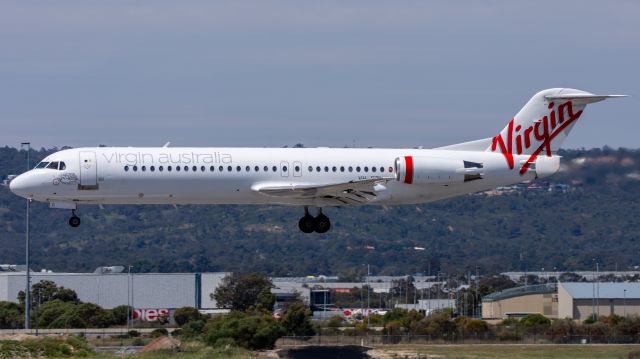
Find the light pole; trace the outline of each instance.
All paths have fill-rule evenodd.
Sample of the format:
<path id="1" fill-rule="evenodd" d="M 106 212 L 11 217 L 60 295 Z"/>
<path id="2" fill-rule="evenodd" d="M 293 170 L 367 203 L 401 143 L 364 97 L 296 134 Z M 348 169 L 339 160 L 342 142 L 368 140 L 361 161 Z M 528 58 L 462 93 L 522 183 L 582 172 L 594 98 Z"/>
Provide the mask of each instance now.
<path id="1" fill-rule="evenodd" d="M 26 213 L 25 252 L 26 257 L 25 261 L 26 267 L 26 277 L 25 300 L 25 329 L 30 329 L 30 317 L 31 307 L 30 284 L 31 280 L 30 273 L 30 231 L 29 233 L 30 225 L 30 220 L 29 216 L 30 212 L 30 204 L 31 200 L 27 197 L 26 204 Z M 30 142 L 21 142 L 21 148 L 27 147 L 27 171 L 31 170 L 30 169 Z"/>
<path id="2" fill-rule="evenodd" d="M 628 290 L 624 289 L 623 292 L 623 317 L 626 317 L 626 291 Z"/>
<path id="3" fill-rule="evenodd" d="M 132 266 L 130 265 L 128 266 L 127 285 L 127 330 L 131 329 L 130 328 L 131 308 L 131 295 L 130 291 L 131 281 L 131 270 Z"/>

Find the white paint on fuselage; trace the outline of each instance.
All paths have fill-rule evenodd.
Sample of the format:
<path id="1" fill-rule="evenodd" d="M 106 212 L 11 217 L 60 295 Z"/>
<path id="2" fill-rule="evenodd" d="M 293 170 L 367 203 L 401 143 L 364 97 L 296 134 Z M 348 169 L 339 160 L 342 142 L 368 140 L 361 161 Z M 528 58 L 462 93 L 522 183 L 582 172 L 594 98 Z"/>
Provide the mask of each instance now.
<path id="1" fill-rule="evenodd" d="M 395 176 L 394 160 L 404 156 L 448 158 L 483 163 L 483 179 L 463 183 L 439 184 L 406 184 L 392 179 L 385 184 L 386 189 L 369 203 L 383 205 L 423 203 L 534 179 L 534 173 L 528 172 L 521 176 L 517 169 L 510 169 L 503 155 L 491 152 L 414 149 L 292 148 L 169 148 L 100 147 L 70 149 L 56 152 L 42 161 L 65 161 L 66 169 L 62 171 L 50 169 L 34 169 L 18 177 L 21 182 L 19 194 L 44 202 L 71 202 L 91 204 L 269 204 L 327 206 L 336 205 L 335 201 L 326 201 L 321 198 L 315 199 L 283 198 L 267 196 L 251 189 L 256 184 L 322 185 L 374 178 Z M 96 153 L 98 190 L 80 190 L 76 184 L 54 184 L 54 179 L 64 173 L 73 173 L 80 178 L 80 152 Z M 515 156 L 516 164 L 530 156 Z M 176 172 L 176 166 L 182 169 Z"/>

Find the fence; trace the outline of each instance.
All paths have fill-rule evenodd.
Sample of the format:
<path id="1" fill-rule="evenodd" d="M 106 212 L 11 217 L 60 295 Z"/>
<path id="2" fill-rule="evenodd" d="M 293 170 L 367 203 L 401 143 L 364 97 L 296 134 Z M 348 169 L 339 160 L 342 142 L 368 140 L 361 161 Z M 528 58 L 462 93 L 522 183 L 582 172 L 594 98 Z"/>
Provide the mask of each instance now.
<path id="1" fill-rule="evenodd" d="M 455 336 L 446 339 L 433 337 L 429 335 L 339 335 L 318 335 L 310 337 L 301 337 L 289 336 L 280 338 L 275 345 L 281 348 L 315 345 L 334 345 L 338 346 L 347 345 L 373 346 L 386 345 L 410 345 L 420 344 L 425 345 L 448 344 L 560 344 L 640 344 L 640 335 L 622 335 L 610 336 L 588 335 L 572 335 L 556 337 L 551 337 L 543 335 L 534 335 L 524 336 L 520 339 L 512 340 L 503 340 L 491 335 L 467 336 Z"/>

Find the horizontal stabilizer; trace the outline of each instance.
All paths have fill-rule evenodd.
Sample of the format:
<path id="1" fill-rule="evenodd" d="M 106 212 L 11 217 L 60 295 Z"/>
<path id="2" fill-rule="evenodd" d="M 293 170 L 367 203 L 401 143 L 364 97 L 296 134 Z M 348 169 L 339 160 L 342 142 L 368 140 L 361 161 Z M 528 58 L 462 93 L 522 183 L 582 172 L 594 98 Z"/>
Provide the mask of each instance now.
<path id="1" fill-rule="evenodd" d="M 616 98 L 627 97 L 627 95 L 598 95 L 586 93 L 568 93 L 566 94 L 561 94 L 545 95 L 544 98 L 550 101 L 555 100 L 572 100 L 576 104 L 589 104 L 599 102 L 604 100 L 608 98 Z"/>

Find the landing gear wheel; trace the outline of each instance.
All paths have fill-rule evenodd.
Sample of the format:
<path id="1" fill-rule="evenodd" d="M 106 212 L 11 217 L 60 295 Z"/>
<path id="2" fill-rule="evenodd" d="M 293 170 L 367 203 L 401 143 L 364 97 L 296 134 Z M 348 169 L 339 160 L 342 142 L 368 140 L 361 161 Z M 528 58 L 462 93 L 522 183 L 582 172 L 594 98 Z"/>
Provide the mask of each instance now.
<path id="1" fill-rule="evenodd" d="M 300 218 L 298 225 L 300 230 L 305 233 L 312 233 L 315 229 L 315 218 L 308 214 Z"/>
<path id="2" fill-rule="evenodd" d="M 81 222 L 80 218 L 74 215 L 75 216 L 70 217 L 69 221 L 69 225 L 74 228 L 79 226 Z"/>
<path id="3" fill-rule="evenodd" d="M 68 222 L 70 226 L 75 228 L 79 226 L 81 222 L 80 218 L 75 214 L 75 210 L 72 210 L 72 216 L 70 217 L 69 222 Z"/>
<path id="4" fill-rule="evenodd" d="M 321 213 L 314 219 L 314 228 L 315 232 L 320 233 L 324 233 L 328 231 L 331 227 L 331 223 L 329 218 L 328 217 Z"/>

